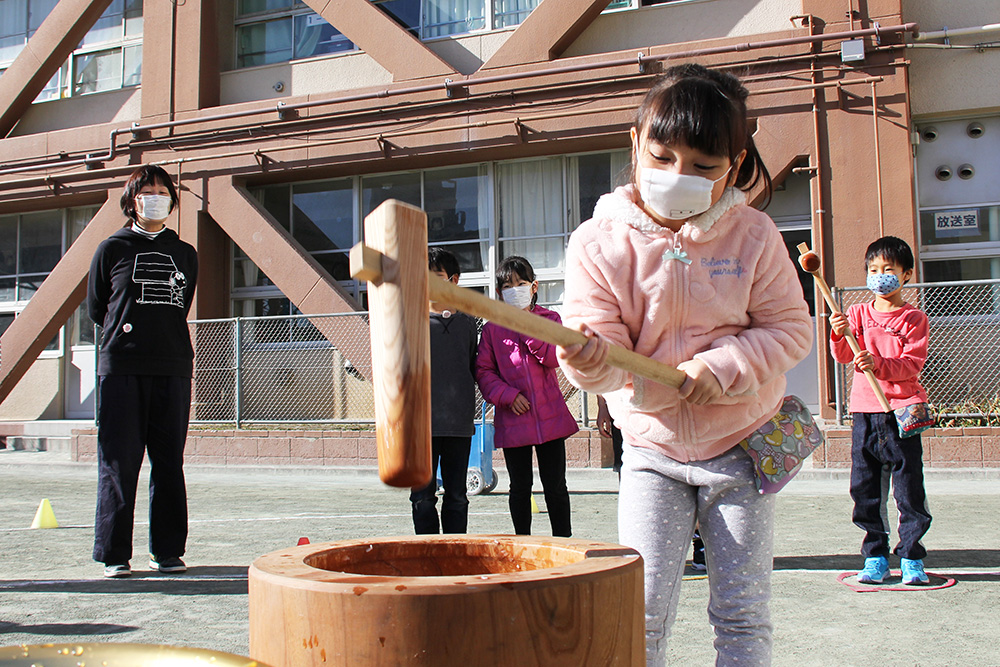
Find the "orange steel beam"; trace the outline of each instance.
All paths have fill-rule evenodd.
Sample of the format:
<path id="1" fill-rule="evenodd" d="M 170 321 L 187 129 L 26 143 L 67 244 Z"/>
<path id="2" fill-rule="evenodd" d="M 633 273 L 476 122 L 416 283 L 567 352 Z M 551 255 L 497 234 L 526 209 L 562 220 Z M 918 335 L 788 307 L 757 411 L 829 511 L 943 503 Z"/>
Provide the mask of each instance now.
<path id="1" fill-rule="evenodd" d="M 456 70 L 369 0 L 303 0 L 307 5 L 392 74 L 394 82 L 439 76 L 456 75 Z"/>
<path id="2" fill-rule="evenodd" d="M 602 12 L 609 5 L 609 0 L 542 0 L 487 62 L 482 66 L 480 70 L 537 62 L 545 62 L 558 58 Z"/>
<path id="3" fill-rule="evenodd" d="M 37 96 L 77 46 L 87 32 L 110 4 L 112 0 L 60 0 L 52 10 L 15 60 L 0 78 L 0 137 L 6 137 Z"/>

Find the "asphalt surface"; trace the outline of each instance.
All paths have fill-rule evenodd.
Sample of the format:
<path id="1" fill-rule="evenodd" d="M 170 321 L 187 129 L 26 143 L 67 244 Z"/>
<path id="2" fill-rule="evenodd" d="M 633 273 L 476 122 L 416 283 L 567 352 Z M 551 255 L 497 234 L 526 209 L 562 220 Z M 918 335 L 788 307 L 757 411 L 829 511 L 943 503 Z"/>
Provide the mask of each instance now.
<path id="1" fill-rule="evenodd" d="M 163 575 L 146 569 L 145 474 L 140 488 L 131 579 L 104 580 L 101 566 L 91 560 L 96 482 L 96 466 L 69 462 L 66 453 L 0 451 L 0 645 L 78 642 L 126 642 L 196 647 L 248 655 L 247 567 L 258 556 L 295 545 L 302 536 L 314 543 L 360 538 L 413 534 L 406 491 L 382 486 L 374 470 L 187 467 L 190 519 L 186 575 Z M 772 609 L 775 631 L 774 666 L 1000 666 L 1000 471 L 929 471 L 927 485 L 933 524 L 924 541 L 929 550 L 927 571 L 956 581 L 950 588 L 889 590 L 873 587 L 857 592 L 837 578 L 860 567 L 860 531 L 850 522 L 851 504 L 844 476 L 805 471 L 778 495 Z M 616 543 L 617 477 L 609 470 L 580 470 L 569 472 L 575 537 Z M 690 576 L 683 586 L 680 610 L 671 642 L 672 665 L 713 665 L 713 635 L 705 613 L 709 592 L 704 577 Z M 501 469 L 499 487 L 492 493 L 471 498 L 470 533 L 510 534 L 505 475 Z M 49 499 L 60 528 L 29 529 L 41 499 Z M 534 517 L 535 534 L 550 534 L 538 481 L 534 495 L 542 511 Z"/>

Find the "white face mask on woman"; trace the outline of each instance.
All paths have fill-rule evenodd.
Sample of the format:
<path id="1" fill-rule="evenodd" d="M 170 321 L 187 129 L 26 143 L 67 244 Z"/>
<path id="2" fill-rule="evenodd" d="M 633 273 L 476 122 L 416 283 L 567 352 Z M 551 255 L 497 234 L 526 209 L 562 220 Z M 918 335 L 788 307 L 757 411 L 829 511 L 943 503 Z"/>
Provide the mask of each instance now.
<path id="1" fill-rule="evenodd" d="M 651 210 L 665 219 L 674 220 L 683 220 L 705 212 L 711 207 L 713 189 L 716 183 L 728 176 L 731 167 L 718 179 L 712 180 L 698 176 L 681 174 L 662 169 L 642 167 L 639 179 L 639 193 L 643 201 Z"/>
<path id="2" fill-rule="evenodd" d="M 520 309 L 526 309 L 531 305 L 532 297 L 532 284 L 524 285 L 506 288 L 501 290 L 501 294 L 504 302 Z"/>
<path id="3" fill-rule="evenodd" d="M 172 204 L 172 199 L 168 196 L 149 194 L 142 194 L 135 197 L 136 207 L 136 211 L 139 216 L 147 220 L 158 222 L 166 219 L 170 212 Z"/>

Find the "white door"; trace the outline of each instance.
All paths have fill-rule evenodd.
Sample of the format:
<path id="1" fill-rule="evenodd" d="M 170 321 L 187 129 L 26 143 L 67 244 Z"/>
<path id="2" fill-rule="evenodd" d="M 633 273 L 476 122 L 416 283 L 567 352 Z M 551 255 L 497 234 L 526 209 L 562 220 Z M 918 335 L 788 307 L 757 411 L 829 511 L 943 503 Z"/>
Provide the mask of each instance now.
<path id="1" fill-rule="evenodd" d="M 94 340 L 94 327 L 82 305 L 71 318 L 66 328 L 68 353 L 65 358 L 65 418 L 70 419 L 94 419 L 95 413 L 97 355 Z"/>

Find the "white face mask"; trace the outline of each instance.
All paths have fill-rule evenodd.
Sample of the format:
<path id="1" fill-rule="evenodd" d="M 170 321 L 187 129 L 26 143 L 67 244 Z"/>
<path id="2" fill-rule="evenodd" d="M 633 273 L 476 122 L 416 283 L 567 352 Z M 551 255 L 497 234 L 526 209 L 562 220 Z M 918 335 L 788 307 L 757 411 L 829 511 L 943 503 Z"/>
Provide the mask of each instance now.
<path id="1" fill-rule="evenodd" d="M 168 196 L 148 194 L 143 194 L 136 197 L 136 211 L 138 215 L 145 219 L 152 221 L 161 221 L 166 219 L 171 211 L 172 199 Z"/>
<path id="2" fill-rule="evenodd" d="M 526 309 L 531 305 L 532 297 L 532 284 L 513 287 L 502 289 L 501 294 L 504 302 L 520 309 Z"/>
<path id="3" fill-rule="evenodd" d="M 667 170 L 648 167 L 641 167 L 639 183 L 639 193 L 644 203 L 659 216 L 671 220 L 684 220 L 707 211 L 712 206 L 712 194 L 715 184 L 728 176 L 731 166 L 720 178 L 713 180 L 697 176 L 680 174 Z"/>

